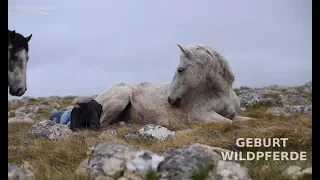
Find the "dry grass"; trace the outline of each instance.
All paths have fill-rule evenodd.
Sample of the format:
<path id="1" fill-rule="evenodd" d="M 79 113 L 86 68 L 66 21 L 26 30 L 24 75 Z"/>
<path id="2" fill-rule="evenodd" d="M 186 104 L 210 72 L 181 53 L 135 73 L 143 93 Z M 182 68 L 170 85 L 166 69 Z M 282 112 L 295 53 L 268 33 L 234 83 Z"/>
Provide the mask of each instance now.
<path id="1" fill-rule="evenodd" d="M 244 115 L 259 118 L 261 119 L 244 122 L 236 122 L 231 124 L 211 123 L 198 123 L 192 124 L 182 127 L 170 127 L 170 129 L 184 129 L 182 133 L 178 133 L 173 140 L 163 141 L 159 141 L 145 140 L 141 141 L 133 140 L 128 141 L 123 138 L 124 134 L 135 132 L 140 126 L 136 125 L 120 128 L 118 136 L 99 136 L 103 130 L 97 132 L 91 131 L 82 131 L 63 140 L 57 141 L 50 141 L 43 139 L 35 139 L 27 135 L 27 131 L 33 125 L 29 124 L 17 123 L 8 125 L 8 162 L 18 164 L 28 161 L 36 170 L 36 175 L 37 179 L 63 180 L 64 179 L 86 179 L 86 175 L 76 175 L 75 171 L 79 164 L 85 159 L 88 148 L 98 143 L 109 141 L 120 141 L 136 145 L 141 148 L 147 149 L 159 153 L 165 153 L 168 149 L 177 148 L 190 143 L 201 143 L 213 146 L 220 147 L 236 151 L 270 151 L 276 149 L 260 148 L 245 148 L 239 149 L 233 146 L 237 138 L 254 137 L 285 137 L 289 138 L 286 148 L 280 148 L 280 151 L 308 151 L 307 161 L 290 161 L 286 162 L 280 161 L 241 161 L 239 162 L 249 168 L 252 179 L 286 179 L 281 174 L 289 165 L 296 164 L 304 168 L 312 166 L 312 116 L 302 116 L 278 117 L 267 113 L 265 107 L 259 107 L 240 114 Z M 69 106 L 71 100 L 64 102 L 59 102 L 64 107 Z M 38 117 L 47 116 L 48 114 L 43 113 Z"/>

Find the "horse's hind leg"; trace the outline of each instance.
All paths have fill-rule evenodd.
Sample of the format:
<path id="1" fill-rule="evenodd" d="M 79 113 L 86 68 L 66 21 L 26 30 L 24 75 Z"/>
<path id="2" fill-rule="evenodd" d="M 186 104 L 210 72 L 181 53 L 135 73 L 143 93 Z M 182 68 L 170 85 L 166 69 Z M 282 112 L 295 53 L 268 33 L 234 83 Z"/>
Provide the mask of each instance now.
<path id="1" fill-rule="evenodd" d="M 130 98 L 132 91 L 132 86 L 129 84 L 125 83 L 121 83 L 117 85 L 112 87 L 101 94 L 95 99 L 97 102 L 103 106 L 103 111 L 101 115 L 100 120 L 101 126 L 108 126 L 112 121 L 113 123 L 117 122 L 117 118 L 125 109 L 130 102 Z"/>

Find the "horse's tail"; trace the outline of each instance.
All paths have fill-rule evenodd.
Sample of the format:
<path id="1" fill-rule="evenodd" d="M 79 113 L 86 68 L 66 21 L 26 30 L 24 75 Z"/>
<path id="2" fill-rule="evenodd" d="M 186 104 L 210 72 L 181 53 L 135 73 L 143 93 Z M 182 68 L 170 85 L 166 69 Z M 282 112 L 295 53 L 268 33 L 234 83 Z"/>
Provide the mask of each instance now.
<path id="1" fill-rule="evenodd" d="M 98 103 L 102 105 L 102 113 L 100 118 L 100 122 L 102 126 L 107 126 L 111 123 L 113 123 L 117 121 L 117 117 L 122 113 L 130 102 L 130 97 L 132 93 L 132 85 L 131 85 L 127 83 L 120 83 L 108 89 L 99 95 L 95 99 Z"/>

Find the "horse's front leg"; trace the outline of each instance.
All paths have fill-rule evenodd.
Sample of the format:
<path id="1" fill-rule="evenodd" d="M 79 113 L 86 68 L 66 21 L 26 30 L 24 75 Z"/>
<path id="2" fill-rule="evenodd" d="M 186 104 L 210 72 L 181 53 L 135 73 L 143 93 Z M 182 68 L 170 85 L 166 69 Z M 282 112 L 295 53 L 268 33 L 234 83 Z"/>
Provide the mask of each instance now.
<path id="1" fill-rule="evenodd" d="M 198 112 L 193 115 L 194 119 L 196 119 L 196 121 L 205 122 L 223 122 L 232 123 L 232 120 L 228 119 L 229 118 L 224 117 L 217 113 L 213 111 L 208 111 L 210 112 Z"/>

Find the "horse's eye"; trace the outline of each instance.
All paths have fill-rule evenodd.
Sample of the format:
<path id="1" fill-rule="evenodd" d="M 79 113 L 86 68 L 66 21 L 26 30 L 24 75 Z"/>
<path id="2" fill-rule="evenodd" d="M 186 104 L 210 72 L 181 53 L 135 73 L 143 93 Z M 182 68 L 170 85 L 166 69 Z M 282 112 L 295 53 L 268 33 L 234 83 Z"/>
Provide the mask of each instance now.
<path id="1" fill-rule="evenodd" d="M 184 72 L 185 69 L 183 68 L 178 68 L 178 72 L 180 73 Z"/>

